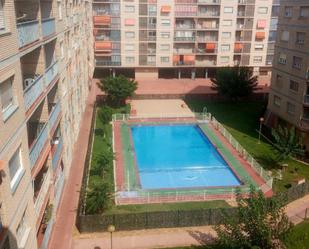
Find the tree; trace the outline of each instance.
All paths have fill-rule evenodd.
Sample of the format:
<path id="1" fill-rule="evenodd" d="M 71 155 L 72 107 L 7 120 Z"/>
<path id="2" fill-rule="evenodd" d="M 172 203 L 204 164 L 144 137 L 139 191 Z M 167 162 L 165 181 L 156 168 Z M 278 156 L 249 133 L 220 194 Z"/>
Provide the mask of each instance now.
<path id="1" fill-rule="evenodd" d="M 212 89 L 217 90 L 219 94 L 228 98 L 235 101 L 240 98 L 249 96 L 256 88 L 258 83 L 257 76 L 253 76 L 253 73 L 251 69 L 247 67 L 241 67 L 235 66 L 237 67 L 226 67 L 218 69 L 215 78 L 211 79 L 212 83 Z"/>
<path id="2" fill-rule="evenodd" d="M 98 84 L 99 88 L 106 93 L 108 101 L 117 106 L 124 104 L 124 103 L 127 98 L 132 96 L 137 88 L 137 83 L 134 79 L 129 79 L 121 75 L 120 76 L 114 77 L 110 77 L 102 79 Z"/>
<path id="3" fill-rule="evenodd" d="M 241 249 L 257 248 L 264 249 L 274 249 L 283 248 L 283 245 L 280 240 L 289 232 L 291 225 L 284 211 L 284 203 L 281 197 L 274 197 L 270 199 L 266 199 L 261 190 L 257 191 L 253 186 L 250 190 L 249 198 L 242 198 L 240 192 L 237 193 L 237 203 L 236 214 L 231 216 L 223 213 L 223 225 L 214 227 L 218 235 L 217 244 L 218 248 Z"/>
<path id="4" fill-rule="evenodd" d="M 104 181 L 102 177 L 96 175 L 92 177 L 91 182 L 89 182 L 89 187 L 87 191 L 86 208 L 86 213 L 89 214 L 95 214 L 100 213 L 104 210 L 109 207 L 111 200 L 110 196 L 112 191 L 111 186 L 107 181 Z"/>
<path id="5" fill-rule="evenodd" d="M 286 159 L 292 156 L 299 156 L 304 157 L 305 153 L 303 146 L 303 135 L 302 133 L 299 137 L 296 133 L 296 129 L 293 125 L 289 130 L 286 126 L 283 127 L 279 125 L 277 129 L 272 129 L 272 135 L 274 138 L 275 142 L 275 146 L 278 150 L 279 152 L 278 156 L 278 160 L 281 161 Z"/>

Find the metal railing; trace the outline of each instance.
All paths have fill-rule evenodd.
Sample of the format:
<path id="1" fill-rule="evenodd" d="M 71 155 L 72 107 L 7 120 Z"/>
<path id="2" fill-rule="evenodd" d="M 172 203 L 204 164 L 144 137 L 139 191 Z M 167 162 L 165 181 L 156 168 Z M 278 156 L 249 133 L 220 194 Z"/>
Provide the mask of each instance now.
<path id="1" fill-rule="evenodd" d="M 47 37 L 51 35 L 56 32 L 55 18 L 47 18 L 42 20 L 42 33 L 43 37 Z"/>
<path id="2" fill-rule="evenodd" d="M 30 21 L 19 23 L 17 24 L 18 38 L 19 43 L 19 47 L 23 47 L 37 40 L 39 40 L 40 36 L 39 31 L 39 21 L 37 20 L 32 20 L 34 21 Z"/>
<path id="3" fill-rule="evenodd" d="M 49 129 L 52 129 L 55 125 L 55 124 L 58 119 L 59 115 L 61 111 L 61 106 L 59 101 L 54 107 L 49 117 L 48 123 L 49 127 Z"/>
<path id="4" fill-rule="evenodd" d="M 46 123 L 40 133 L 36 139 L 36 140 L 32 146 L 30 152 L 30 168 L 32 169 L 35 164 L 37 160 L 40 156 L 43 149 L 48 139 L 48 126 Z"/>
<path id="5" fill-rule="evenodd" d="M 58 65 L 57 61 L 55 62 L 50 66 L 46 69 L 45 75 L 45 79 L 46 87 L 48 87 L 50 83 L 51 83 L 58 73 Z"/>
<path id="6" fill-rule="evenodd" d="M 33 104 L 39 96 L 43 93 L 44 89 L 44 79 L 41 75 L 40 77 L 36 78 L 32 84 L 24 90 L 24 104 L 27 111 Z"/>
<path id="7" fill-rule="evenodd" d="M 44 203 L 44 202 L 46 195 L 51 183 L 51 175 L 50 170 L 48 170 L 45 175 L 44 178 L 41 188 L 37 197 L 34 204 L 35 211 L 37 215 L 39 215 L 41 210 Z"/>
<path id="8" fill-rule="evenodd" d="M 62 151 L 63 146 L 63 142 L 62 138 L 59 138 L 59 142 L 56 148 L 56 150 L 52 158 L 52 166 L 53 170 L 56 170 L 57 166 L 59 162 Z"/>
<path id="9" fill-rule="evenodd" d="M 261 189 L 267 187 L 270 189 L 272 188 L 273 179 L 270 175 L 269 171 L 263 169 L 257 161 L 246 151 L 230 133 L 226 130 L 224 126 L 220 123 L 212 116 L 210 120 L 210 122 L 214 127 L 215 129 L 219 131 L 239 154 L 250 166 L 264 181 L 266 185 L 267 186 L 264 185 L 260 187 Z"/>

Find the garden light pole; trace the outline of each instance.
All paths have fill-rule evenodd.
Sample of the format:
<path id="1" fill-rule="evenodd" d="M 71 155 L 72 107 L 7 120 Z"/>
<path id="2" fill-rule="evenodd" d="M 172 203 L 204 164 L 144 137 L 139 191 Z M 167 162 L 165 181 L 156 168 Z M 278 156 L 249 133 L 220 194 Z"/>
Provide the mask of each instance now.
<path id="1" fill-rule="evenodd" d="M 259 132 L 258 144 L 260 144 L 261 137 L 262 125 L 264 121 L 264 119 L 262 116 L 259 121 L 260 121 Z"/>
<path id="2" fill-rule="evenodd" d="M 107 231 L 110 232 L 111 238 L 111 247 L 109 248 L 113 249 L 112 236 L 112 234 L 115 230 L 115 226 L 114 225 L 110 225 L 107 227 Z"/>

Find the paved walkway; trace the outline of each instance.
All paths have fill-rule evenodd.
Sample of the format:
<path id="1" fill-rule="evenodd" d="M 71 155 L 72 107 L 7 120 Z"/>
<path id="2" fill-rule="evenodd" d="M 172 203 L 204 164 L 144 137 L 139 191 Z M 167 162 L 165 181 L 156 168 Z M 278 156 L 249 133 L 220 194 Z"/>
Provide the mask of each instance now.
<path id="1" fill-rule="evenodd" d="M 78 138 L 76 142 L 74 150 L 72 164 L 71 162 L 70 174 L 66 182 L 63 195 L 57 215 L 56 220 L 49 245 L 49 249 L 68 249 L 72 248 L 72 233 L 75 226 L 76 214 L 77 209 L 78 205 L 79 195 L 83 175 L 84 163 L 86 155 L 88 143 L 88 138 L 90 130 L 92 113 L 93 109 L 93 104 L 96 96 L 97 88 L 94 84 L 89 94 L 85 111 L 83 115 L 81 126 Z"/>
<path id="2" fill-rule="evenodd" d="M 194 115 L 187 105 L 183 100 L 179 99 L 148 99 L 144 100 L 132 100 L 131 103 L 131 114 L 136 116 L 137 117 L 141 117 L 145 118 L 150 117 L 194 117 Z"/>
<path id="3" fill-rule="evenodd" d="M 119 232 L 115 232 L 113 235 L 113 249 L 146 249 L 175 247 L 179 246 L 200 245 L 205 243 L 211 241 L 212 236 L 216 236 L 214 230 L 209 226 L 202 227 L 179 228 L 165 229 L 156 229 L 135 231 Z M 95 233 L 93 234 L 84 234 L 74 239 L 74 249 L 110 249 L 110 234 L 106 233 Z M 307 216 L 309 217 L 309 195 L 306 196 L 287 205 L 286 210 L 287 215 L 293 223 L 297 224 L 303 221 L 306 208 L 308 212 Z"/>

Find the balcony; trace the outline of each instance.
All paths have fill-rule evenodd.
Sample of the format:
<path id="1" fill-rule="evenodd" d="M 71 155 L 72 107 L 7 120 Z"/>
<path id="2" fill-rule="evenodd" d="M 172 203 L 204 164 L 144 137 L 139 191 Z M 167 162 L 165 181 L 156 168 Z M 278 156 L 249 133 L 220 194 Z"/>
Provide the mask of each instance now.
<path id="1" fill-rule="evenodd" d="M 51 175 L 50 170 L 47 170 L 47 171 L 43 177 L 44 179 L 38 194 L 35 200 L 34 206 L 36 214 L 39 215 L 44 203 L 45 199 L 46 199 L 46 195 L 49 189 L 51 181 Z"/>
<path id="2" fill-rule="evenodd" d="M 54 62 L 51 66 L 46 69 L 45 74 L 45 79 L 46 87 L 48 87 L 58 74 L 58 65 L 57 61 L 55 62 Z"/>
<path id="3" fill-rule="evenodd" d="M 44 80 L 43 76 L 40 76 L 34 79 L 33 80 L 32 84 L 25 88 L 24 93 L 24 104 L 27 112 L 30 108 L 42 93 L 43 93 L 44 89 Z"/>
<path id="4" fill-rule="evenodd" d="M 45 38 L 55 33 L 56 32 L 55 23 L 55 18 L 46 18 L 48 19 L 43 19 L 42 22 L 42 34 L 43 38 Z"/>
<path id="5" fill-rule="evenodd" d="M 63 147 L 63 142 L 61 136 L 58 140 L 58 145 L 57 143 L 55 151 L 52 157 L 52 167 L 54 171 L 55 171 L 59 163 Z"/>
<path id="6" fill-rule="evenodd" d="M 174 41 L 189 42 L 194 42 L 195 41 L 195 37 L 174 37 Z"/>
<path id="7" fill-rule="evenodd" d="M 39 40 L 40 37 L 39 32 L 39 22 L 38 20 L 35 20 L 31 21 L 24 22 L 20 23 L 17 23 L 18 39 L 19 44 L 19 48 L 25 47 L 27 45 Z"/>
<path id="8" fill-rule="evenodd" d="M 52 129 L 54 128 L 56 124 L 61 111 L 61 106 L 59 101 L 53 108 L 50 114 L 48 122 L 49 128 Z"/>
<path id="9" fill-rule="evenodd" d="M 38 136 L 33 144 L 30 149 L 30 168 L 32 169 L 40 156 L 41 156 L 41 153 L 45 145 L 48 141 L 48 126 L 49 125 L 45 124 Z"/>

